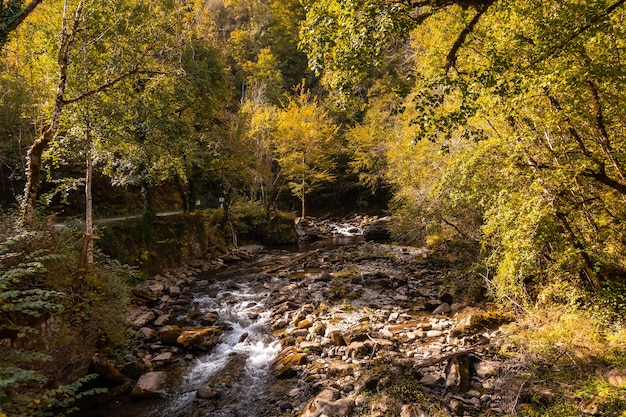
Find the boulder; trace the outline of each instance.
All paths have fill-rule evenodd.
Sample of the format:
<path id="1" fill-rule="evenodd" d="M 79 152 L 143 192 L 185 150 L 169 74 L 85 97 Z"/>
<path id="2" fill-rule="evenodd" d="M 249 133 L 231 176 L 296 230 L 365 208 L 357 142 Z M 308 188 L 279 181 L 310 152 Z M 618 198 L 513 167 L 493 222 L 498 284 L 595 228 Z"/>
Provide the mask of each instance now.
<path id="1" fill-rule="evenodd" d="M 166 373 L 162 371 L 157 371 L 155 372 L 149 372 L 141 376 L 131 393 L 131 398 L 144 398 L 156 396 L 164 392 L 166 381 Z"/>
<path id="2" fill-rule="evenodd" d="M 181 336 L 182 330 L 179 326 L 173 325 L 166 325 L 160 329 L 159 333 L 159 337 L 162 343 L 168 345 L 175 345 L 180 334 Z"/>
<path id="3" fill-rule="evenodd" d="M 295 366 L 303 365 L 308 362 L 307 354 L 292 346 L 289 346 L 281 351 L 273 361 L 272 366 L 277 378 L 290 378 L 296 376 L 296 371 Z"/>
<path id="4" fill-rule="evenodd" d="M 126 324 L 130 327 L 136 330 L 146 326 L 149 323 L 153 321 L 155 317 L 155 313 L 150 310 L 144 310 L 140 308 L 132 311 L 126 320 Z"/>
<path id="5" fill-rule="evenodd" d="M 376 219 L 372 221 L 363 228 L 363 235 L 366 240 L 389 240 L 391 237 L 390 222 L 390 218 L 386 217 L 384 218 Z"/>
<path id="6" fill-rule="evenodd" d="M 341 417 L 349 415 L 354 407 L 354 400 L 349 398 L 338 399 L 339 395 L 339 391 L 331 388 L 326 388 L 312 400 L 307 405 L 299 417 L 309 417 L 332 416 Z"/>
<path id="7" fill-rule="evenodd" d="M 219 326 L 208 327 L 183 331 L 177 339 L 176 342 L 181 345 L 186 349 L 208 351 L 218 344 L 223 331 Z"/>

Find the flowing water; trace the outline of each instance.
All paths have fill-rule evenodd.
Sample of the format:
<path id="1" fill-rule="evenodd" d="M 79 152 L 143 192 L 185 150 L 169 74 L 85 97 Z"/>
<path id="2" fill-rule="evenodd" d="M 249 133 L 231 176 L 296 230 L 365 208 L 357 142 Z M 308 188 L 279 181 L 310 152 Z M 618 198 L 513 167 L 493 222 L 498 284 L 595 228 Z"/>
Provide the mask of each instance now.
<path id="1" fill-rule="evenodd" d="M 352 226 L 339 224 L 335 226 L 336 236 L 330 239 L 313 243 L 302 243 L 298 247 L 263 249 L 253 260 L 237 262 L 220 270 L 200 273 L 192 287 L 192 303 L 180 312 L 181 317 L 194 310 L 200 318 L 210 312 L 215 312 L 220 316 L 216 324 L 224 330 L 219 344 L 206 354 L 200 354 L 190 361 L 181 360 L 166 367 L 168 378 L 168 391 L 156 399 L 129 400 L 128 396 L 90 411 L 77 413 L 81 417 L 263 417 L 280 415 L 280 399 L 296 388 L 288 382 L 274 379 L 267 370 L 281 349 L 279 341 L 269 332 L 271 288 L 279 288 L 288 281 L 283 275 L 263 273 L 263 269 L 287 262 L 294 256 L 321 247 L 335 247 L 354 242 L 363 231 Z M 205 385 L 216 393 L 217 399 L 209 401 L 198 401 L 196 391 Z"/>
<path id="2" fill-rule="evenodd" d="M 295 253 L 309 250 L 302 248 L 264 250 L 253 261 L 241 261 L 217 271 L 210 271 L 199 274 L 192 288 L 192 303 L 180 312 L 181 316 L 195 310 L 200 318 L 209 312 L 218 312 L 219 318 L 216 324 L 224 330 L 219 344 L 206 354 L 198 354 L 194 359 L 167 365 L 168 390 L 161 397 L 130 401 L 127 396 L 91 411 L 81 411 L 77 416 L 86 417 L 200 417 L 255 417 L 279 415 L 277 400 L 293 388 L 280 381 L 269 381 L 268 367 L 281 349 L 279 342 L 269 331 L 271 288 L 281 288 L 284 278 L 263 274 L 263 268 L 281 262 L 287 262 Z M 198 402 L 196 392 L 201 386 L 211 386 L 219 395 L 217 400 Z"/>

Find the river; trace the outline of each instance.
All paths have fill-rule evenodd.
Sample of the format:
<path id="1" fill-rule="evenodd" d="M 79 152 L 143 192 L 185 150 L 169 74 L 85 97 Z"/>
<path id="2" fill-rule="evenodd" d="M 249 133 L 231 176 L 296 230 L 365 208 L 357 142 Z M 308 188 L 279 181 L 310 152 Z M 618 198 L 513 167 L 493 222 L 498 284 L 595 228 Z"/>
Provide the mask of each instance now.
<path id="1" fill-rule="evenodd" d="M 237 261 L 217 270 L 211 270 L 197 274 L 191 287 L 191 304 L 178 313 L 181 321 L 190 310 L 201 317 L 210 312 L 215 312 L 219 318 L 215 324 L 224 330 L 219 342 L 209 353 L 197 355 L 191 360 L 183 356 L 166 366 L 167 376 L 167 388 L 161 396 L 133 401 L 127 396 L 99 406 L 94 410 L 78 412 L 79 417 L 187 417 L 202 416 L 225 417 L 266 417 L 282 415 L 281 399 L 298 389 L 294 383 L 268 376 L 268 367 L 282 348 L 279 341 L 269 330 L 270 307 L 272 300 L 272 289 L 281 288 L 289 283 L 289 277 L 278 272 L 269 274 L 265 272 L 274 266 L 284 264 L 299 256 L 304 256 L 320 248 L 334 248 L 356 242 L 360 237 L 342 235 L 331 239 L 284 248 L 265 248 L 255 253 L 252 259 Z M 203 387 L 214 397 L 212 401 L 198 401 L 196 392 Z"/>

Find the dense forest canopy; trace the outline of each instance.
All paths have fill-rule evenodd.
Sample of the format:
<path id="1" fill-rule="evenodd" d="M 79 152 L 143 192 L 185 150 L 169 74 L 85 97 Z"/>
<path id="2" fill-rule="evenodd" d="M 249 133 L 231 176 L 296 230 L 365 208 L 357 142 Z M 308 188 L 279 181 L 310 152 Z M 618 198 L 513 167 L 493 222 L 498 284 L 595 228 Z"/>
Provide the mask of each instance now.
<path id="1" fill-rule="evenodd" d="M 97 2 L 68 0 L 36 5 L 13 2 L 3 5 L 4 35 L 1 110 L 3 188 L 21 201 L 24 222 L 30 222 L 36 202 L 53 201 L 51 191 L 65 195 L 84 181 L 85 157 L 114 185 L 141 188 L 148 212 L 152 210 L 151 191 L 161 184 L 175 185 L 185 210 L 214 183 L 213 189 L 232 198 L 260 199 L 269 213 L 284 204 L 288 188 L 301 201 L 304 214 L 307 193 L 326 195 L 358 190 L 363 206 L 377 192 L 391 191 L 392 211 L 399 220 L 398 235 L 416 240 L 457 237 L 482 244 L 485 267 L 497 293 L 516 298 L 537 297 L 545 284 L 561 280 L 592 291 L 619 279 L 624 269 L 624 196 L 626 189 L 624 158 L 624 1 L 564 2 L 473 1 L 381 2 L 366 0 L 197 2 Z M 10 23 L 20 12 L 29 14 L 19 25 Z M 57 188 L 38 191 L 42 179 Z M 20 178 L 26 181 L 26 191 L 20 196 Z"/>

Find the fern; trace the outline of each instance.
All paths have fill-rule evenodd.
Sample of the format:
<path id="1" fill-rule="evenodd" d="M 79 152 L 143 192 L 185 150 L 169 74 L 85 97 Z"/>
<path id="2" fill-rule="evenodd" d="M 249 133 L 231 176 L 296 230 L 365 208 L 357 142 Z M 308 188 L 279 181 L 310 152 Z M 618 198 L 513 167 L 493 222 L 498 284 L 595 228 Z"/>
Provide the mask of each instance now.
<path id="1" fill-rule="evenodd" d="M 62 310 L 63 306 L 59 303 L 65 295 L 61 292 L 35 288 L 27 288 L 31 280 L 24 279 L 47 272 L 43 262 L 62 258 L 62 256 L 48 253 L 41 249 L 24 253 L 14 250 L 15 246 L 29 238 L 38 234 L 30 232 L 24 232 L 0 242 L 0 333 L 8 335 L 22 333 L 37 333 L 36 329 L 29 323 L 48 314 Z M 24 365 L 48 361 L 50 357 L 42 353 L 17 349 L 0 343 L 0 415 L 15 415 L 44 416 L 53 415 L 53 410 L 67 410 L 76 400 L 85 396 L 102 392 L 102 388 L 79 392 L 80 388 L 95 377 L 90 375 L 71 384 L 54 389 L 44 394 L 41 399 L 34 399 L 20 392 L 21 388 L 27 385 L 31 386 L 35 383 L 44 383 L 48 380 L 40 373 L 31 369 L 25 369 Z"/>

